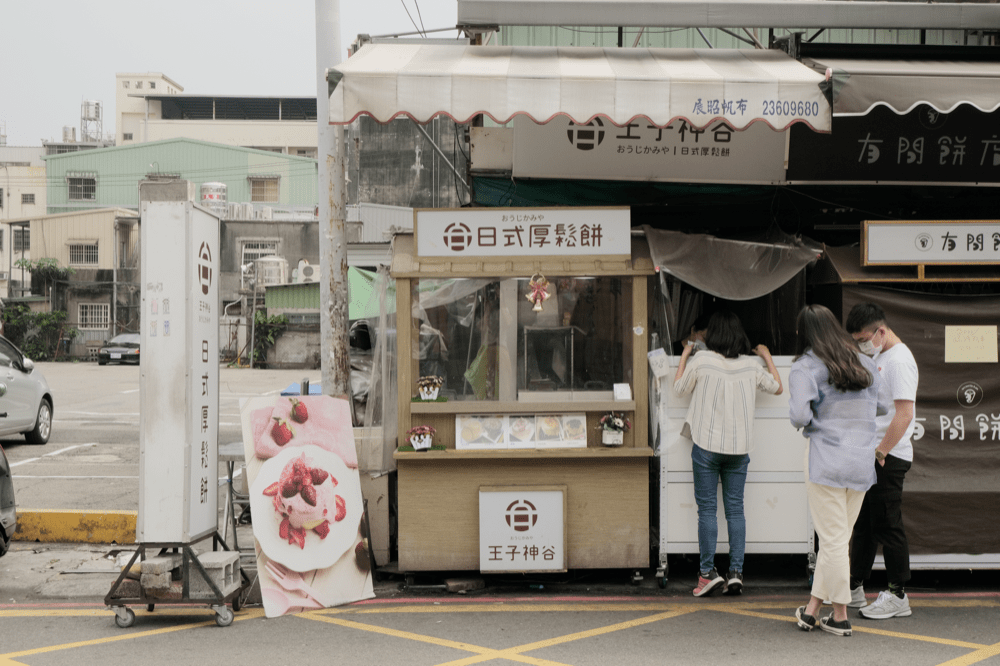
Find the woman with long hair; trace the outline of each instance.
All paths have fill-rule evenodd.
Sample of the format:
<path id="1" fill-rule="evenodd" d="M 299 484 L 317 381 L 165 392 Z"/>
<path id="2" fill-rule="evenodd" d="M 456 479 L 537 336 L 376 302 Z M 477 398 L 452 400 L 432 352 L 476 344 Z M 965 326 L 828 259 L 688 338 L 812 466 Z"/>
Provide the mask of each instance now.
<path id="1" fill-rule="evenodd" d="M 850 570 L 848 544 L 866 492 L 875 483 L 874 452 L 879 442 L 876 431 L 876 413 L 886 413 L 887 405 L 879 403 L 879 375 L 875 362 L 859 351 L 856 344 L 829 309 L 819 305 L 807 305 L 797 317 L 798 355 L 792 366 L 789 377 L 791 423 L 809 439 L 804 462 L 807 494 L 811 513 L 820 544 L 809 603 L 796 610 L 797 625 L 808 632 L 818 625 L 823 630 L 840 636 L 850 636 L 852 632 L 846 606 L 852 600 L 849 582 Z M 816 615 L 824 599 L 832 600 L 833 613 L 817 621 Z"/>
<path id="2" fill-rule="evenodd" d="M 688 364 L 694 345 L 689 343 L 682 352 L 675 378 L 674 390 L 681 395 L 694 392 L 681 434 L 693 440 L 692 459 L 695 498 L 698 508 L 698 527 L 700 558 L 699 580 L 692 594 L 701 597 L 721 587 L 730 595 L 742 592 L 746 526 L 743 502 L 749 455 L 753 447 L 753 426 L 757 390 L 776 395 L 782 392 L 781 380 L 767 347 L 759 344 L 752 352 L 764 360 L 767 370 L 752 355 L 749 340 L 738 317 L 730 311 L 718 311 L 709 319 L 704 341 L 707 349 L 699 352 Z M 725 578 L 719 575 L 714 562 L 718 536 L 717 513 L 717 490 L 721 479 L 729 540 L 729 571 Z"/>

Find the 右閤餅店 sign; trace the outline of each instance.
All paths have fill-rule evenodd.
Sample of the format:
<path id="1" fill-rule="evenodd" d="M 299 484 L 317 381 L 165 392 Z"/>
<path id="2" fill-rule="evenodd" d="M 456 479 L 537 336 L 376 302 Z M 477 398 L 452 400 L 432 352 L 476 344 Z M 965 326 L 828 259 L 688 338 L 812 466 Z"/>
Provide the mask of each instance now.
<path id="1" fill-rule="evenodd" d="M 446 258 L 535 256 L 598 255 L 630 256 L 631 251 L 631 223 L 629 208 L 545 208 L 539 209 L 492 208 L 468 210 L 419 210 L 415 212 L 417 256 Z"/>

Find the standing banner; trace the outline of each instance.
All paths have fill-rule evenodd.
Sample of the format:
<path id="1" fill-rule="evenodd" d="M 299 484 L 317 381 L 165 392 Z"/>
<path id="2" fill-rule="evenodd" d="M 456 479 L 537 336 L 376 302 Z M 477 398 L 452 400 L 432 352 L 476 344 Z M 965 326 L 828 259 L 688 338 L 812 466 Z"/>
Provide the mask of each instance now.
<path id="1" fill-rule="evenodd" d="M 219 217 L 189 202 L 144 202 L 141 209 L 142 287 L 140 399 L 140 489 L 137 540 L 143 543 L 191 543 L 218 530 L 218 494 L 217 490 L 219 390 L 218 314 L 219 295 Z"/>
<path id="2" fill-rule="evenodd" d="M 349 404 L 346 400 L 327 396 L 272 396 L 241 400 L 241 419 L 259 578 L 266 617 L 276 617 L 289 613 L 334 606 L 374 597 L 368 550 L 364 537 L 364 508 Z"/>

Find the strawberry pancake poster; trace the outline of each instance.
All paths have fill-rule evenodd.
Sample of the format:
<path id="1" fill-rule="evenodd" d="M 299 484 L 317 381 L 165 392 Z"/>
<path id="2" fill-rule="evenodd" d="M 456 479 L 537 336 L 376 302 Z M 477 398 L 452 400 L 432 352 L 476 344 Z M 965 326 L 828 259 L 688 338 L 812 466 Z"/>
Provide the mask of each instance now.
<path id="1" fill-rule="evenodd" d="M 252 398 L 241 401 L 241 418 L 260 586 L 266 617 L 270 617 L 333 606 L 374 597 L 368 554 L 363 543 L 363 504 L 349 404 L 344 399 L 315 395 Z"/>

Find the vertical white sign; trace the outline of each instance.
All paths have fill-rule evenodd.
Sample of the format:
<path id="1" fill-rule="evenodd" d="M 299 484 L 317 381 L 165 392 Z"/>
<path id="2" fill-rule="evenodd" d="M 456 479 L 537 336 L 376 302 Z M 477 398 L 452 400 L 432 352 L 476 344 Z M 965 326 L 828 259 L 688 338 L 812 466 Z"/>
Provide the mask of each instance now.
<path id="1" fill-rule="evenodd" d="M 480 532 L 480 570 L 486 572 L 508 571 L 513 572 L 562 571 L 567 570 L 565 528 L 565 486 L 525 487 L 484 487 L 480 487 L 479 498 Z"/>
<path id="2" fill-rule="evenodd" d="M 188 543 L 217 530 L 218 402 L 218 335 L 219 219 L 191 202 L 146 202 L 141 209 L 142 283 L 140 417 L 140 494 L 137 541 L 148 543 Z"/>

